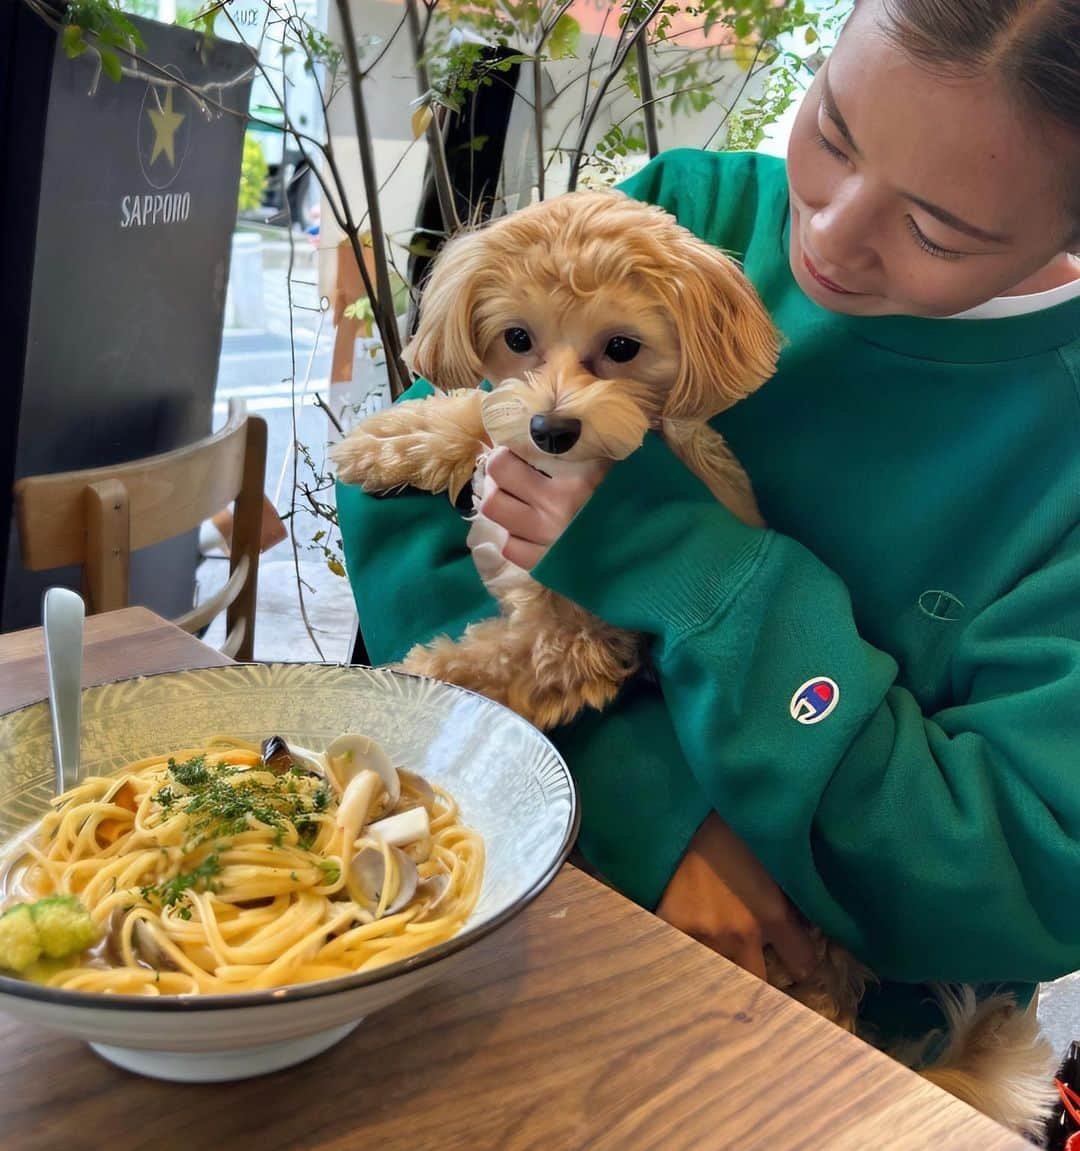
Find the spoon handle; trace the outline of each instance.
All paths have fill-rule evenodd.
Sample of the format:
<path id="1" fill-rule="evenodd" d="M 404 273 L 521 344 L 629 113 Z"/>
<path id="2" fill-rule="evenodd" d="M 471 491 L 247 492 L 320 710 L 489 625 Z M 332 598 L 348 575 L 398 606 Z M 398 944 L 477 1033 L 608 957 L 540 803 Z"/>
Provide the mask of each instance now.
<path id="1" fill-rule="evenodd" d="M 57 794 L 76 785 L 79 772 L 81 715 L 81 679 L 83 652 L 83 625 L 85 614 L 85 604 L 78 594 L 65 588 L 54 587 L 45 591 L 43 615 Z"/>

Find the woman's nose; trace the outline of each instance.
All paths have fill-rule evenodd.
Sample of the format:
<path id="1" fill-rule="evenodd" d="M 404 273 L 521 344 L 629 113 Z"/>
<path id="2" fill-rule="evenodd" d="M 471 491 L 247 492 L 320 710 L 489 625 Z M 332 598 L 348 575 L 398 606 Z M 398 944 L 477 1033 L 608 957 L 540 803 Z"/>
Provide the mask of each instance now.
<path id="1" fill-rule="evenodd" d="M 862 270 L 872 266 L 878 257 L 871 241 L 876 209 L 869 195 L 856 178 L 842 183 L 826 203 L 812 213 L 808 226 L 808 233 L 814 255 L 831 266 L 828 270 Z"/>

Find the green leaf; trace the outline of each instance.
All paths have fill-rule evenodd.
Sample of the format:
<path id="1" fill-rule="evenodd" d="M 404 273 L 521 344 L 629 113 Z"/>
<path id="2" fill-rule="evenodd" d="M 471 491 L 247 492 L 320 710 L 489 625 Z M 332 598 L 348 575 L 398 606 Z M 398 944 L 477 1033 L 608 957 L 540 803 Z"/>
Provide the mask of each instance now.
<path id="1" fill-rule="evenodd" d="M 83 29 L 77 25 L 66 25 L 63 30 L 62 38 L 65 53 L 68 58 L 75 58 L 87 51 L 87 45 L 83 38 Z"/>
<path id="2" fill-rule="evenodd" d="M 122 68 L 119 58 L 114 52 L 104 49 L 100 51 L 101 64 L 102 69 L 109 79 L 115 82 L 119 82 L 122 77 Z"/>
<path id="3" fill-rule="evenodd" d="M 576 56 L 581 38 L 581 26 L 575 19 L 568 14 L 563 14 L 555 24 L 548 42 L 548 51 L 554 61 Z"/>
<path id="4" fill-rule="evenodd" d="M 815 28 L 811 27 L 807 27 L 805 34 L 805 42 L 807 45 L 811 45 L 817 42 L 819 38 L 818 34 Z"/>
<path id="5" fill-rule="evenodd" d="M 327 561 L 327 566 L 332 573 L 345 579 L 346 573 L 344 566 L 338 558 L 333 556 L 328 556 Z"/>

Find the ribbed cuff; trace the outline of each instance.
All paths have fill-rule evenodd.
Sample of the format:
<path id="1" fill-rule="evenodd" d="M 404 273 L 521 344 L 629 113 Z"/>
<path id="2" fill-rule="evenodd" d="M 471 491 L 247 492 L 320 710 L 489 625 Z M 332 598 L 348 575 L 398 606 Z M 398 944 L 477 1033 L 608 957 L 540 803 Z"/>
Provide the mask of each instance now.
<path id="1" fill-rule="evenodd" d="M 758 563 L 770 533 L 740 521 L 677 459 L 659 435 L 650 433 L 640 451 L 616 465 L 533 572 L 534 578 L 612 625 L 674 638 L 699 626 L 723 609 Z"/>

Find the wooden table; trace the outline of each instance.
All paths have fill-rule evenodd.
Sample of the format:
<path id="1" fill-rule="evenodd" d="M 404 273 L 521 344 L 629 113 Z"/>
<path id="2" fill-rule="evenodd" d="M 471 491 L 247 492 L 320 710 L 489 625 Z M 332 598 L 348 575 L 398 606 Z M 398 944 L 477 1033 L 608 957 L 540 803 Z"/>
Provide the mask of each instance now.
<path id="1" fill-rule="evenodd" d="M 0 1147 L 14 1151 L 249 1151 L 586 1151 L 865 1151 L 1030 1150 L 1030 1146 L 569 866 L 528 910 L 470 951 L 472 962 L 443 983 L 391 1007 L 325 1054 L 300 1066 L 262 1078 L 224 1085 L 180 1086 L 135 1077 L 102 1061 L 81 1043 L 39 1031 L 0 1016 Z M 87 679 L 105 680 L 136 672 L 219 665 L 224 657 L 145 610 L 131 609 L 87 621 Z M 0 711 L 46 694 L 39 632 L 0 636 Z"/>

